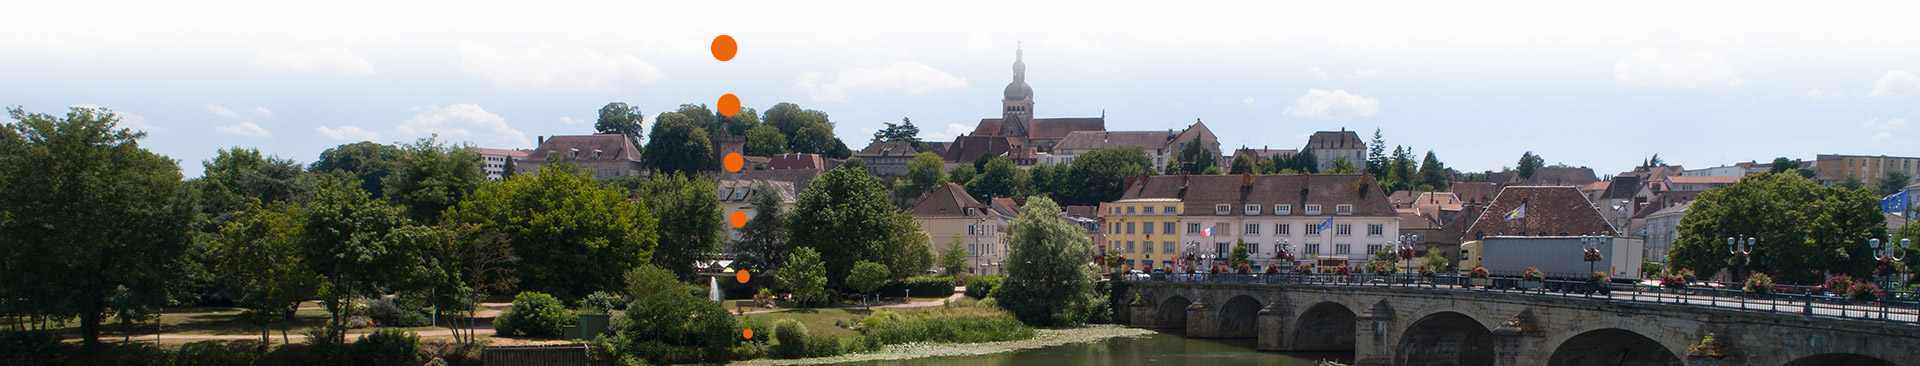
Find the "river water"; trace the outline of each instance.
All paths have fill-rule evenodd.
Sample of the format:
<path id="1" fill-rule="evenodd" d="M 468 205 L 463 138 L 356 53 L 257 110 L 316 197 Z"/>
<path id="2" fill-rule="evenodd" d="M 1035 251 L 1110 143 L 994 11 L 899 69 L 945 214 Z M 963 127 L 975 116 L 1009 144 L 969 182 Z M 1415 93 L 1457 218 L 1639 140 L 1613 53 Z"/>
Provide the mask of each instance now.
<path id="1" fill-rule="evenodd" d="M 1268 352 L 1255 350 L 1255 339 L 1210 340 L 1206 339 L 1189 339 L 1176 334 L 1159 333 L 1145 337 L 1118 338 L 1092 343 L 1081 343 L 984 355 L 925 358 L 904 360 L 866 361 L 834 364 L 840 366 L 968 366 L 991 365 L 1046 366 L 1147 365 L 1297 366 L 1311 366 L 1318 360 L 1333 360 L 1351 364 L 1353 352 Z"/>

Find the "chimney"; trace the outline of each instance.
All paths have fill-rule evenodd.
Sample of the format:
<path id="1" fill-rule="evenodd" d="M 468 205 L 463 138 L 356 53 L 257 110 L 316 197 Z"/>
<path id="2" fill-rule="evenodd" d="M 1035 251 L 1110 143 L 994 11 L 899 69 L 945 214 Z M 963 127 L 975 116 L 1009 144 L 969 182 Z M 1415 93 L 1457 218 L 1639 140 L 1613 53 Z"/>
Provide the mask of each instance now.
<path id="1" fill-rule="evenodd" d="M 1243 187 L 1250 186 L 1254 180 L 1253 176 L 1249 173 L 1242 173 L 1242 183 Z"/>
<path id="2" fill-rule="evenodd" d="M 536 146 L 541 145 L 539 144 L 544 144 L 545 136 L 541 135 L 542 136 L 537 136 L 537 141 L 538 141 Z"/>

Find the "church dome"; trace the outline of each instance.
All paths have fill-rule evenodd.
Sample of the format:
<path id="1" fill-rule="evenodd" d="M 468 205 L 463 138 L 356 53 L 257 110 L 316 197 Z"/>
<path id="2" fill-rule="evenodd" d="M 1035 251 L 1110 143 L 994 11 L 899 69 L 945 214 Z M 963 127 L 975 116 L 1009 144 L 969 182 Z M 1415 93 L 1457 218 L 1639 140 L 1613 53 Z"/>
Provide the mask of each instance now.
<path id="1" fill-rule="evenodd" d="M 1023 60 L 1023 52 L 1017 48 L 1016 53 L 1016 61 L 1012 66 L 1014 73 L 1014 79 L 1005 89 L 1004 95 L 1006 100 L 1029 100 L 1032 96 L 1032 92 L 1031 87 L 1024 82 L 1024 78 L 1025 66 Z"/>

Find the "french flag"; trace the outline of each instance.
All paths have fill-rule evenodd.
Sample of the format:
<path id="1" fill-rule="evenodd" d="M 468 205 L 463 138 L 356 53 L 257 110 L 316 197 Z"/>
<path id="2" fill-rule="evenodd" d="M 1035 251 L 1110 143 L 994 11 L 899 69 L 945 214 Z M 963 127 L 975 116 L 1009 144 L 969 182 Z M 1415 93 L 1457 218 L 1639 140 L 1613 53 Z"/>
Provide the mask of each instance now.
<path id="1" fill-rule="evenodd" d="M 1208 227 L 1201 232 L 1203 238 L 1204 237 L 1210 237 L 1213 231 L 1213 227 Z"/>

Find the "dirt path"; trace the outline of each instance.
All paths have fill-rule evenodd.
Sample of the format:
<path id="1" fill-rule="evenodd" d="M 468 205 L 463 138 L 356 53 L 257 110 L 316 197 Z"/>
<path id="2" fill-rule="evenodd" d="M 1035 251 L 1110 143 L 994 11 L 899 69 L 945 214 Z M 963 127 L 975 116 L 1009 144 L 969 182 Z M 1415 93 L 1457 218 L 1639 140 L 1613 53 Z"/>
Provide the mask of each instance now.
<path id="1" fill-rule="evenodd" d="M 964 298 L 964 287 L 957 287 L 954 294 L 944 298 L 933 300 L 872 306 L 875 308 L 913 308 L 939 306 L 949 302 L 957 302 Z M 777 308 L 773 309 L 765 309 L 747 310 L 742 314 L 756 314 L 777 312 L 791 310 L 790 308 Z M 857 306 L 848 306 L 848 308 L 854 308 Z"/>

